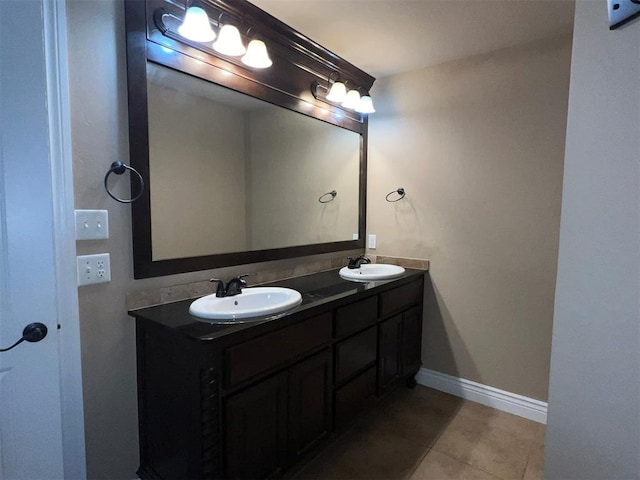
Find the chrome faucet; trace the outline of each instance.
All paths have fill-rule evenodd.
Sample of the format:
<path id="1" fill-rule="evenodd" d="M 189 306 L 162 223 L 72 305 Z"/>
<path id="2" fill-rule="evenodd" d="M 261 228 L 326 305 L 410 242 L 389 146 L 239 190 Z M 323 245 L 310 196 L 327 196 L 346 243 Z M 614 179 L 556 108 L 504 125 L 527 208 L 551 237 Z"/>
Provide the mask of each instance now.
<path id="1" fill-rule="evenodd" d="M 225 285 L 223 281 L 219 279 L 210 279 L 210 282 L 217 282 L 216 297 L 225 297 L 234 296 L 242 293 L 242 288 L 247 287 L 247 282 L 242 278 L 249 276 L 249 274 L 243 274 L 230 280 L 225 287 Z"/>
<path id="2" fill-rule="evenodd" d="M 347 267 L 350 269 L 358 269 L 363 264 L 369 264 L 372 262 L 371 261 L 368 257 L 364 256 L 360 256 L 355 258 L 349 257 L 349 262 Z"/>

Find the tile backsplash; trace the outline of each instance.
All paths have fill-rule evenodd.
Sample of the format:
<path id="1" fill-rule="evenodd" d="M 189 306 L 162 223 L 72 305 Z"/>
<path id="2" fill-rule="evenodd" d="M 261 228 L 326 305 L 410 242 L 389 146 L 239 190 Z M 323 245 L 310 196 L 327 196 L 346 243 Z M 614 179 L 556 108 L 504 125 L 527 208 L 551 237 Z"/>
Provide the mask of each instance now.
<path id="1" fill-rule="evenodd" d="M 395 257 L 380 255 L 366 255 L 375 263 L 388 264 L 392 264 L 401 266 L 406 268 L 410 268 L 424 270 L 429 271 L 429 259 L 422 259 L 399 257 Z"/>

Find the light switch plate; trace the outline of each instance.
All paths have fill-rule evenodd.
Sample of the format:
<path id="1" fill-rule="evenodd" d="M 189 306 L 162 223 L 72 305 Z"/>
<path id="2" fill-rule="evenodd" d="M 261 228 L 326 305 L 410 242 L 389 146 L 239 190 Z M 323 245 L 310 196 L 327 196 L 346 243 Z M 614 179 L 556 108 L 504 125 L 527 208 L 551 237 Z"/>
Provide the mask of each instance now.
<path id="1" fill-rule="evenodd" d="M 377 243 L 377 238 L 375 234 L 369 234 L 368 237 L 368 248 L 371 249 L 376 249 Z"/>
<path id="2" fill-rule="evenodd" d="M 77 278 L 78 286 L 93 284 L 110 282 L 111 278 L 110 269 L 110 253 L 102 253 L 104 254 L 83 255 L 77 257 Z"/>
<path id="3" fill-rule="evenodd" d="M 75 210 L 76 240 L 84 240 L 109 239 L 108 211 L 107 210 Z"/>

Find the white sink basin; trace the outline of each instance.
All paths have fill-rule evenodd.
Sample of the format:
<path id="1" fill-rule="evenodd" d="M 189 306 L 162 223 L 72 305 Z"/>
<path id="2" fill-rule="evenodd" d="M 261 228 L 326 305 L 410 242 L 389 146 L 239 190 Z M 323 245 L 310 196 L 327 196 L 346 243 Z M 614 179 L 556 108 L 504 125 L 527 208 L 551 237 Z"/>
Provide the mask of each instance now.
<path id="1" fill-rule="evenodd" d="M 347 267 L 343 267 L 339 272 L 340 276 L 348 280 L 357 281 L 370 281 L 390 279 L 400 276 L 405 272 L 404 268 L 396 265 L 384 264 L 363 264 L 360 268 L 354 269 L 350 269 Z"/>
<path id="2" fill-rule="evenodd" d="M 190 305 L 189 313 L 200 318 L 220 321 L 217 323 L 231 323 L 257 317 L 263 317 L 286 311 L 302 303 L 302 295 L 297 291 L 292 289 L 280 287 L 252 287 L 243 289 L 242 293 L 234 296 L 218 298 L 213 294 L 197 299 Z"/>

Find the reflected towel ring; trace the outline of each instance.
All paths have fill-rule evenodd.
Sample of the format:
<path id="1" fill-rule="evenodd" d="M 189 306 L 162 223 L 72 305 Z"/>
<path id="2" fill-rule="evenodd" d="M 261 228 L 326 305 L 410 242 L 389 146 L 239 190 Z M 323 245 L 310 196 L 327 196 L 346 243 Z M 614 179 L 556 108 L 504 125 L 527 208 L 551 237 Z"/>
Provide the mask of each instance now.
<path id="1" fill-rule="evenodd" d="M 337 195 L 337 191 L 335 190 L 330 191 L 332 192 L 328 192 L 320 196 L 318 200 L 321 203 L 328 203 L 334 200 Z M 332 197 L 324 200 L 323 199 L 324 197 L 328 197 L 326 196 L 330 196 Z"/>
<path id="2" fill-rule="evenodd" d="M 393 203 L 397 202 L 405 197 L 405 192 L 404 188 L 401 187 L 387 194 L 385 198 L 387 202 Z M 396 193 L 401 196 L 398 198 L 394 200 L 390 200 L 389 197 Z"/>
<path id="3" fill-rule="evenodd" d="M 130 203 L 134 202 L 139 199 L 142 195 L 144 191 L 144 180 L 141 174 L 134 168 L 119 161 L 116 161 L 111 164 L 111 167 L 104 177 L 104 186 L 106 191 L 110 197 L 117 201 L 121 203 Z M 122 199 L 117 197 L 109 190 L 108 185 L 108 179 L 111 174 L 114 173 L 117 175 L 121 175 L 127 170 L 128 170 L 137 175 L 139 180 L 140 186 L 140 190 L 138 194 L 134 197 L 130 199 Z"/>

